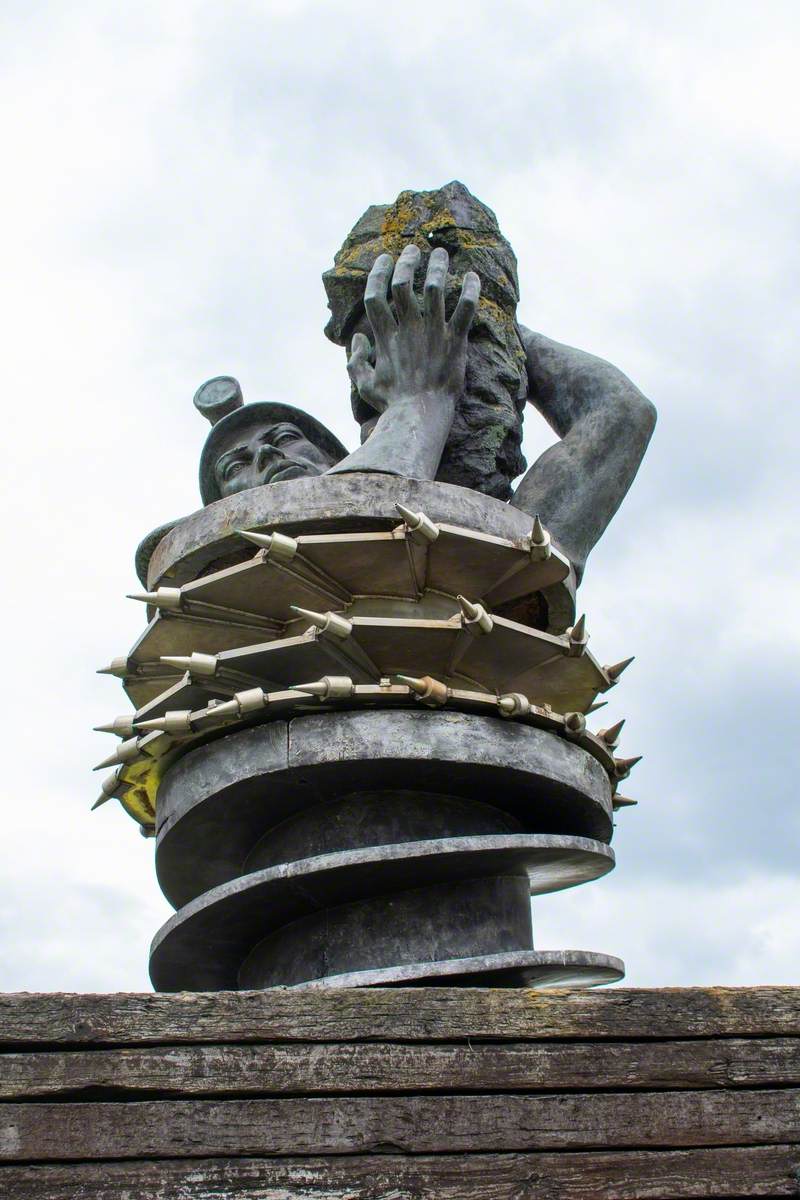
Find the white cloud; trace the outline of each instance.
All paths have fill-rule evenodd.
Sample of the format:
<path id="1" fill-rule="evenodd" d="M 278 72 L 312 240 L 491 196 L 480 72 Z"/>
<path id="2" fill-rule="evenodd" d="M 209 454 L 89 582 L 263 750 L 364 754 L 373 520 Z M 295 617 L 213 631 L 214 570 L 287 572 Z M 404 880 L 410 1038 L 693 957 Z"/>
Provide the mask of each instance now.
<path id="1" fill-rule="evenodd" d="M 800 900 L 800 880 L 794 875 L 750 872 L 727 881 L 673 880 L 639 878 L 626 883 L 622 862 L 615 877 L 556 896 L 539 898 L 533 903 L 534 941 L 537 949 L 589 949 L 621 956 L 627 964 L 626 984 L 633 987 L 797 984 L 797 963 L 800 959 L 800 931 L 796 917 Z"/>

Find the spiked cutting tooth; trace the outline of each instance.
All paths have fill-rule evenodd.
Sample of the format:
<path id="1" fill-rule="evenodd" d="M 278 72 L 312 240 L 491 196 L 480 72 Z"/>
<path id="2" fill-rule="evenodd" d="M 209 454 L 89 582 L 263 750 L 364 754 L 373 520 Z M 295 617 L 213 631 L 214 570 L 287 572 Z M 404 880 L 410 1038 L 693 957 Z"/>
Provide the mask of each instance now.
<path id="1" fill-rule="evenodd" d="M 110 755 L 94 766 L 92 769 L 96 771 L 120 764 L 121 760 L 117 757 L 116 753 Z"/>
<path id="2" fill-rule="evenodd" d="M 264 551 L 269 559 L 280 561 L 291 561 L 298 552 L 298 542 L 293 538 L 279 533 L 263 534 L 240 530 L 239 535 Z"/>
<path id="3" fill-rule="evenodd" d="M 635 765 L 644 757 L 640 755 L 630 758 L 615 758 L 615 771 L 618 779 L 626 779 Z"/>
<path id="4" fill-rule="evenodd" d="M 513 717 L 526 715 L 530 710 L 530 703 L 525 695 L 517 693 L 502 694 L 498 699 L 498 707 L 502 715 L 506 717 Z"/>
<path id="5" fill-rule="evenodd" d="M 399 502 L 396 502 L 395 506 L 405 523 L 409 529 L 416 529 L 420 523 L 420 514 L 407 507 Z"/>
<path id="6" fill-rule="evenodd" d="M 448 688 L 441 682 L 429 676 L 418 678 L 399 675 L 396 677 L 414 692 L 422 702 L 431 707 L 441 707 L 448 701 Z"/>
<path id="7" fill-rule="evenodd" d="M 291 610 L 303 617 L 313 625 L 321 630 L 325 628 L 327 623 L 327 614 L 305 609 L 299 606 L 291 605 Z"/>
<path id="8" fill-rule="evenodd" d="M 185 734 L 189 734 L 193 732 L 192 727 L 190 710 L 174 710 L 165 712 L 164 717 L 165 727 L 164 732 L 178 735 Z"/>
<path id="9" fill-rule="evenodd" d="M 210 703 L 203 719 L 204 726 L 208 724 L 222 724 L 232 718 L 234 720 L 241 716 L 241 708 L 235 697 L 228 701 L 221 701 L 213 705 Z"/>
<path id="10" fill-rule="evenodd" d="M 299 548 L 298 542 L 292 537 L 276 532 L 272 536 L 272 544 L 269 553 L 269 557 L 284 561 L 291 561 L 297 553 Z"/>
<path id="11" fill-rule="evenodd" d="M 111 675 L 115 677 L 123 679 L 129 674 L 129 661 L 127 656 L 119 656 L 112 659 L 110 664 L 107 667 L 99 669 L 97 673 Z"/>
<path id="12" fill-rule="evenodd" d="M 138 755 L 139 751 L 138 747 L 139 741 L 139 737 L 133 737 L 120 743 L 115 749 L 114 753 L 99 763 L 93 770 L 98 770 L 120 764 L 124 764 L 135 759 Z"/>
<path id="13" fill-rule="evenodd" d="M 613 682 L 616 682 L 620 676 L 634 660 L 635 655 L 610 666 L 604 668 L 605 672 Z"/>
<path id="14" fill-rule="evenodd" d="M 214 728 L 239 719 L 241 715 L 241 708 L 235 698 L 227 701 L 221 701 L 210 700 L 205 709 L 195 710 L 191 715 L 191 729 L 193 733 L 206 731 L 210 728 Z"/>
<path id="15" fill-rule="evenodd" d="M 477 620 L 481 612 L 481 606 L 470 601 L 460 594 L 457 598 L 463 614 L 468 620 L 473 621 Z"/>
<path id="16" fill-rule="evenodd" d="M 183 671 L 191 669 L 192 658 L 188 656 L 161 656 L 160 661 L 168 665 Z"/>
<path id="17" fill-rule="evenodd" d="M 416 528 L 419 523 L 419 514 L 415 512 L 411 509 L 399 502 L 396 502 L 395 506 L 401 516 L 410 529 Z"/>
<path id="18" fill-rule="evenodd" d="M 349 637 L 353 627 L 351 622 L 345 618 L 333 612 L 319 613 L 296 606 L 291 604 L 291 610 L 307 620 L 322 633 L 342 639 Z"/>
<path id="19" fill-rule="evenodd" d="M 327 613 L 327 622 L 325 627 L 321 632 L 324 634 L 338 638 L 343 640 L 349 637 L 352 632 L 353 626 L 351 621 L 333 612 Z"/>
<path id="20" fill-rule="evenodd" d="M 303 684 L 296 684 L 290 685 L 290 689 L 321 698 L 326 698 L 328 695 L 328 683 L 324 678 L 320 680 Z"/>
<path id="21" fill-rule="evenodd" d="M 569 631 L 570 642 L 583 643 L 587 642 L 586 625 L 586 618 L 584 613 Z"/>
<path id="22" fill-rule="evenodd" d="M 458 595 L 458 600 L 464 620 L 470 627 L 475 627 L 482 633 L 490 633 L 494 627 L 494 623 L 491 617 L 487 612 L 483 605 L 471 602 L 462 595 Z"/>
<path id="23" fill-rule="evenodd" d="M 182 596 L 180 588 L 160 587 L 152 592 L 128 594 L 127 598 L 145 603 L 163 609 L 178 611 L 182 608 Z"/>
<path id="24" fill-rule="evenodd" d="M 427 684 L 424 678 L 409 677 L 404 675 L 398 675 L 397 679 L 408 687 L 419 696 L 425 695 L 427 691 Z"/>
<path id="25" fill-rule="evenodd" d="M 608 701 L 598 701 L 593 703 L 585 710 L 585 714 L 588 715 L 595 712 L 604 707 L 608 705 Z"/>
<path id="26" fill-rule="evenodd" d="M 351 678 L 343 676 L 324 676 L 319 680 L 304 684 L 298 684 L 292 685 L 292 690 L 298 691 L 324 699 L 347 698 L 352 697 L 354 685 Z"/>
<path id="27" fill-rule="evenodd" d="M 570 734 L 579 735 L 585 731 L 586 727 L 586 720 L 584 714 L 576 712 L 572 712 L 564 714 L 564 722 L 565 728 Z"/>
<path id="28" fill-rule="evenodd" d="M 588 636 L 586 632 L 586 620 L 585 615 L 582 615 L 571 628 L 567 629 L 568 644 L 568 648 L 567 652 L 570 657 L 581 657 L 586 651 L 588 640 Z"/>
<path id="29" fill-rule="evenodd" d="M 217 669 L 217 656 L 198 652 L 194 652 L 189 656 L 161 656 L 161 661 L 184 671 L 188 671 L 197 676 L 215 676 Z"/>
<path id="30" fill-rule="evenodd" d="M 236 530 L 237 534 L 244 539 L 261 549 L 270 550 L 272 543 L 272 535 L 243 530 Z"/>
<path id="31" fill-rule="evenodd" d="M 192 652 L 191 656 L 191 671 L 201 675 L 216 675 L 219 664 L 217 655 L 197 652 Z"/>
<path id="32" fill-rule="evenodd" d="M 101 794 L 92 806 L 92 811 L 98 808 L 109 800 L 113 798 L 116 791 L 119 785 L 118 770 L 106 777 L 101 784 Z"/>
<path id="33" fill-rule="evenodd" d="M 416 536 L 417 540 L 432 542 L 438 538 L 440 532 L 438 526 L 422 512 L 416 512 L 398 502 L 395 506 L 402 517 L 410 533 Z"/>
<path id="34" fill-rule="evenodd" d="M 121 737 L 131 737 L 134 733 L 134 718 L 132 714 L 125 714 L 127 715 L 118 716 L 110 723 L 94 727 L 94 731 L 114 734 Z"/>
<path id="35" fill-rule="evenodd" d="M 145 731 L 159 731 L 179 735 L 193 733 L 190 717 L 190 710 L 174 710 L 165 712 L 162 717 L 137 723 L 137 729 Z"/>
<path id="36" fill-rule="evenodd" d="M 158 731 L 167 732 L 166 717 L 163 717 L 137 722 L 136 728 L 140 731 Z"/>
<path id="37" fill-rule="evenodd" d="M 239 711 L 241 715 L 247 715 L 248 713 L 258 711 L 268 706 L 268 694 L 261 688 L 256 687 L 235 693 L 233 700 L 239 705 Z"/>
<path id="38" fill-rule="evenodd" d="M 542 561 L 550 557 L 551 553 L 551 539 L 549 534 L 544 528 L 538 514 L 535 515 L 532 529 L 530 537 L 530 556 L 533 561 Z"/>
<path id="39" fill-rule="evenodd" d="M 325 676 L 323 680 L 326 684 L 328 688 L 328 698 L 342 698 L 346 699 L 352 697 L 354 690 L 354 685 L 353 681 L 350 677 L 342 676 Z"/>
<path id="40" fill-rule="evenodd" d="M 625 723 L 625 719 L 622 719 L 612 726 L 606 729 L 602 729 L 598 732 L 597 736 L 611 748 L 614 748 L 618 744 L 620 735 Z"/>

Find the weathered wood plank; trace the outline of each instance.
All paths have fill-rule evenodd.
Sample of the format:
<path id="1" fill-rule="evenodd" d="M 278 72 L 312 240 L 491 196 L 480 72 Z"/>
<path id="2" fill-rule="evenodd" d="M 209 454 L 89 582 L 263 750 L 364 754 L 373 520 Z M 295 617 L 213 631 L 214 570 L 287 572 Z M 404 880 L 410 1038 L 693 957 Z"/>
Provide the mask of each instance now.
<path id="1" fill-rule="evenodd" d="M 405 1158 L 390 1155 L 297 1161 L 253 1159 L 178 1160 L 0 1168 L 0 1193 L 18 1200 L 177 1200 L 349 1200 L 528 1200 L 694 1200 L 713 1197 L 797 1196 L 796 1170 L 800 1167 L 800 1150 L 795 1146 L 671 1151 L 448 1156 Z"/>
<path id="2" fill-rule="evenodd" d="M 260 1045 L 204 1045 L 103 1050 L 0 1053 L 0 1100 L 66 1096 L 99 1090 L 108 1098 L 145 1092 L 162 1096 L 305 1094 L 424 1091 L 600 1090 L 776 1086 L 800 1084 L 800 1039 L 758 1039 L 754 1038 L 630 1043 L 605 1042 L 491 1044 L 291 1043 Z"/>
<path id="3" fill-rule="evenodd" d="M 749 1036 L 782 1037 L 800 1033 L 800 988 L 763 987 L 539 992 L 521 989 L 358 989 L 155 995 L 6 994 L 0 997 L 0 1045 L 131 1044 L 174 1042 L 421 1040 L 628 1039 Z"/>
<path id="4" fill-rule="evenodd" d="M 399 1151 L 416 1154 L 624 1148 L 636 1149 L 769 1144 L 800 1142 L 800 1090 L 779 1090 L 569 1094 L 364 1097 L 108 1103 L 10 1104 L 0 1105 L 0 1159 L 19 1161 L 197 1156 L 311 1155 Z"/>

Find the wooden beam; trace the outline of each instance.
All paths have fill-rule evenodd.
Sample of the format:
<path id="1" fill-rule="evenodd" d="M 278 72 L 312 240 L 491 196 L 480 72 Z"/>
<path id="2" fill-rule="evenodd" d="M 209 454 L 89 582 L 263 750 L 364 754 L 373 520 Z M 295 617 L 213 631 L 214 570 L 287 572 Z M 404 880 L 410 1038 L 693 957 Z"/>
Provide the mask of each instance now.
<path id="1" fill-rule="evenodd" d="M 76 994 L 8 994 L 0 997 L 0 1046 L 93 1045 L 275 1041 L 420 1041 L 556 1039 L 683 1039 L 695 1037 L 780 1037 L 796 1035 L 800 1025 L 800 988 L 755 988 L 617 989 L 599 992 L 437 988 L 217 993 L 80 995 Z"/>
<path id="2" fill-rule="evenodd" d="M 228 1200 L 375 1200 L 386 1200 L 386 1196 L 448 1200 L 610 1200 L 692 1200 L 711 1197 L 796 1196 L 800 1153 L 795 1145 L 674 1151 L 634 1151 L 587 1154 L 451 1155 L 409 1158 L 392 1155 L 297 1160 L 241 1159 L 135 1161 L 0 1168 L 0 1193 L 16 1200 L 175 1200 Z"/>
<path id="3" fill-rule="evenodd" d="M 669 1042 L 484 1043 L 423 1044 L 415 1043 L 290 1043 L 259 1045 L 210 1045 L 7 1053 L 0 1054 L 0 1100 L 24 1100 L 39 1097 L 56 1097 L 124 1099 L 144 1092 L 161 1096 L 207 1096 L 451 1091 L 658 1090 L 800 1085 L 800 1037 L 781 1039 L 703 1039 Z"/>
<path id="4" fill-rule="evenodd" d="M 652 1093 L 423 1096 L 362 1097 L 68 1104 L 36 1103 L 3 1105 L 0 1135 L 0 1158 L 15 1161 L 85 1160 L 123 1158 L 381 1153 L 396 1150 L 410 1154 L 687 1147 L 800 1143 L 800 1090 L 755 1090 L 749 1091 L 683 1091 Z"/>

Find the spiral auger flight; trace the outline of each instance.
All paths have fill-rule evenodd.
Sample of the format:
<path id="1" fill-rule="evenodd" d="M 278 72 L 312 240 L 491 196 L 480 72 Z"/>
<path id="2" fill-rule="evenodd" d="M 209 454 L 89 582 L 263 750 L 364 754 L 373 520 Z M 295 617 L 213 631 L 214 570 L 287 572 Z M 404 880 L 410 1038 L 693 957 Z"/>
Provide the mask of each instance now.
<path id="1" fill-rule="evenodd" d="M 149 625 L 129 653 L 105 669 L 120 678 L 136 711 L 99 728 L 120 736 L 98 804 L 115 797 L 155 842 L 160 887 L 177 911 L 153 940 L 150 975 L 157 990 L 432 983 L 589 985 L 622 977 L 620 960 L 595 952 L 534 950 L 530 898 L 596 879 L 614 867 L 611 839 L 614 810 L 629 803 L 618 790 L 637 760 L 617 755 L 623 720 L 591 733 L 586 722 L 631 660 L 603 666 L 590 651 L 585 618 L 574 619 L 571 569 L 540 523 L 486 497 L 473 498 L 470 524 L 448 521 L 448 485 L 425 484 L 426 508 L 396 499 L 398 480 L 371 476 L 360 514 L 336 512 L 334 486 L 325 519 L 265 512 L 235 534 L 229 525 L 185 530 L 172 541 L 172 561 L 147 591 L 133 597 L 148 606 Z"/>

